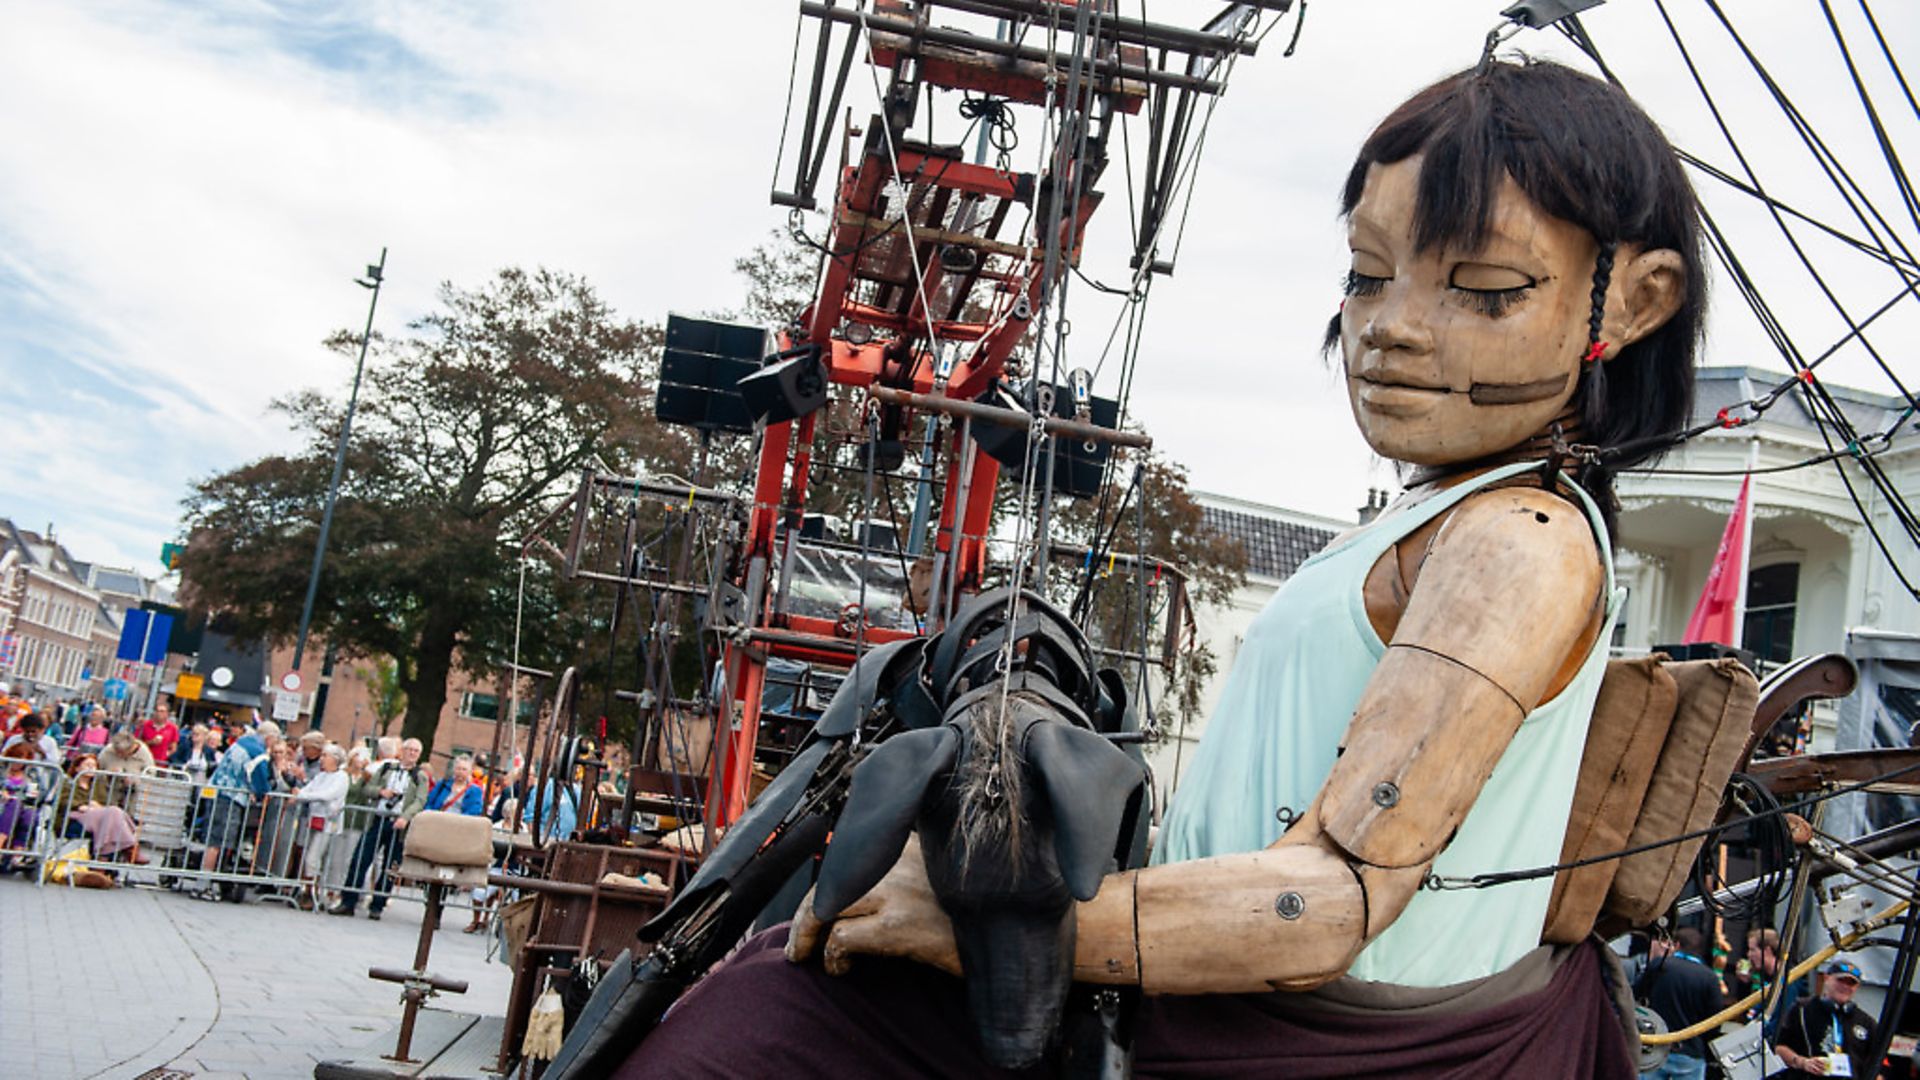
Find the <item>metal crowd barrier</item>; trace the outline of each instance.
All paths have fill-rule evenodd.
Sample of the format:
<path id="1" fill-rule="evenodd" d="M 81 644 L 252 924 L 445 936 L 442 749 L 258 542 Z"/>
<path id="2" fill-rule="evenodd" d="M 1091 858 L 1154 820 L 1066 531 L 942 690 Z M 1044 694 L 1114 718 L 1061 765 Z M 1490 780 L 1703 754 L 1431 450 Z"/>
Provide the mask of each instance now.
<path id="1" fill-rule="evenodd" d="M 67 777 L 56 765 L 19 761 L 39 784 L 24 784 L 18 808 L 9 816 L 5 794 L 0 792 L 0 827 L 18 819 L 23 837 L 0 856 L 37 869 L 44 885 L 55 859 L 72 869 L 85 868 L 112 872 L 124 883 L 196 890 L 238 901 L 252 891 L 263 899 L 322 910 L 346 889 L 355 870 L 362 871 L 355 891 L 361 899 L 424 901 L 423 890 L 394 883 L 389 869 L 399 862 L 406 833 L 390 826 L 397 813 L 375 807 L 346 807 L 333 820 L 317 819 L 314 805 L 286 791 L 255 795 L 249 790 L 198 783 L 185 771 L 155 768 L 138 775 L 97 771 L 82 777 Z M 449 896 L 447 907 L 472 908 L 470 895 Z M 82 843 L 88 848 L 86 858 L 75 857 Z M 86 821 L 71 818 L 76 809 Z"/>
<path id="2" fill-rule="evenodd" d="M 57 763 L 8 759 L 0 773 L 0 871 L 15 872 L 31 869 L 37 872 L 44 862 L 52 827 L 55 804 L 64 788 L 65 776 Z"/>

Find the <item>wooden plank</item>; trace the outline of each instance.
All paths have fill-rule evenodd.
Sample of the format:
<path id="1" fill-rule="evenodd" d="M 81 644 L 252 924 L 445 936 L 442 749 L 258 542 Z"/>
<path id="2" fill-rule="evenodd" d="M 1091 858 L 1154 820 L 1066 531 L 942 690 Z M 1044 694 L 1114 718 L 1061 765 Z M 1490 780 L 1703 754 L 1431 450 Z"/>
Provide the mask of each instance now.
<path id="1" fill-rule="evenodd" d="M 491 1080 L 499 1075 L 491 1071 L 496 1063 L 505 1020 L 498 1016 L 479 1016 L 464 1034 L 420 1073 L 421 1077 L 436 1080 Z"/>
<path id="2" fill-rule="evenodd" d="M 1913 794 L 1920 783 L 1920 748 L 1881 748 L 1868 750 L 1839 751 L 1754 761 L 1747 770 L 1779 798 L 1797 797 L 1813 793 L 1830 786 L 1867 782 L 1882 776 L 1888 776 L 1887 782 L 1875 784 L 1871 790 L 1897 794 Z"/>

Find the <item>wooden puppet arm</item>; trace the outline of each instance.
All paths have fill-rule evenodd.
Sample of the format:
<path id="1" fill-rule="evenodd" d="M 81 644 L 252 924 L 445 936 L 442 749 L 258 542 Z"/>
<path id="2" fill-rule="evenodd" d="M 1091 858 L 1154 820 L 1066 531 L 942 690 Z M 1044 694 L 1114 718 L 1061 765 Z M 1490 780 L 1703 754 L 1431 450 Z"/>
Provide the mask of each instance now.
<path id="1" fill-rule="evenodd" d="M 1138 985 L 1150 993 L 1218 993 L 1309 989 L 1343 974 L 1366 941 L 1370 901 L 1397 913 L 1420 885 L 1425 867 L 1390 871 L 1358 868 L 1338 851 L 1316 845 L 1283 843 L 1268 849 L 1110 875 L 1095 898 L 1078 906 L 1075 979 L 1091 983 Z"/>
<path id="2" fill-rule="evenodd" d="M 1558 496 L 1530 489 L 1500 489 L 1469 498 L 1437 534 L 1407 609 L 1350 722 L 1342 754 L 1303 820 L 1267 850 L 1191 861 L 1110 875 L 1098 895 L 1077 910 L 1076 977 L 1086 982 L 1138 985 L 1155 994 L 1309 989 L 1341 975 L 1363 947 L 1397 918 L 1472 805 L 1525 715 L 1535 707 L 1604 607 L 1602 566 L 1586 517 Z"/>

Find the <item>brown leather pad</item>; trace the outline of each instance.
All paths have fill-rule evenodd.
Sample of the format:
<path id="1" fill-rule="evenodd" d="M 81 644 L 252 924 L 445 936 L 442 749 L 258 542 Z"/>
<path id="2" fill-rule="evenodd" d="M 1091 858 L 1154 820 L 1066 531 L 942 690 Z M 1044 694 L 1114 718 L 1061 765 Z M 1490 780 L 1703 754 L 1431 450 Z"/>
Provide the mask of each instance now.
<path id="1" fill-rule="evenodd" d="M 1671 663 L 1664 668 L 1676 681 L 1679 697 L 1675 715 L 1627 845 L 1631 847 L 1667 839 L 1709 826 L 1718 812 L 1723 793 L 1746 740 L 1758 700 L 1758 684 L 1752 674 L 1735 659 Z M 1705 837 L 1664 845 L 1621 859 L 1604 909 L 1635 926 L 1647 925 L 1666 911 L 1684 887 L 1697 854 Z"/>
<path id="2" fill-rule="evenodd" d="M 1674 719 L 1678 698 L 1677 683 L 1663 667 L 1663 654 L 1608 663 L 1594 707 L 1560 861 L 1564 864 L 1624 849 L 1646 795 Z M 1549 944 L 1575 944 L 1592 932 L 1620 866 L 1618 860 L 1607 860 L 1556 874 L 1542 941 Z"/>
<path id="3" fill-rule="evenodd" d="M 492 858 L 492 834 L 490 821 L 484 817 L 469 816 L 441 811 L 424 811 L 411 818 L 405 833 L 404 856 L 430 864 L 460 867 L 488 867 Z"/>

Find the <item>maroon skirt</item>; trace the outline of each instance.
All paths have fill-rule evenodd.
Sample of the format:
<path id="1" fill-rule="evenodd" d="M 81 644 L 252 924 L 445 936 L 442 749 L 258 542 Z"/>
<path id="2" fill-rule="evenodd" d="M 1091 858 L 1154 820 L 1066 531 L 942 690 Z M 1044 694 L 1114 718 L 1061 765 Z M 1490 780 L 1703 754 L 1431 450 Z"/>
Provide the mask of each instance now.
<path id="1" fill-rule="evenodd" d="M 1135 1075 L 1140 1078 L 1341 1077 L 1376 1075 L 1429 1078 L 1511 1076 L 1631 1080 L 1637 1073 L 1632 1036 L 1621 1011 L 1623 989 L 1617 965 L 1598 942 L 1556 950 L 1540 949 L 1505 974 L 1475 983 L 1429 991 L 1342 980 L 1315 994 L 1237 994 L 1147 997 L 1141 1004 L 1135 1046 Z M 974 1044 L 960 980 L 906 961 L 861 957 L 846 977 L 827 976 L 817 963 L 790 965 L 782 955 L 788 930 L 782 925 L 750 939 L 736 954 L 690 990 L 616 1074 L 623 1078 L 829 1078 L 840 1079 L 1047 1077 L 1046 1069 L 1011 1072 L 988 1067 Z"/>

